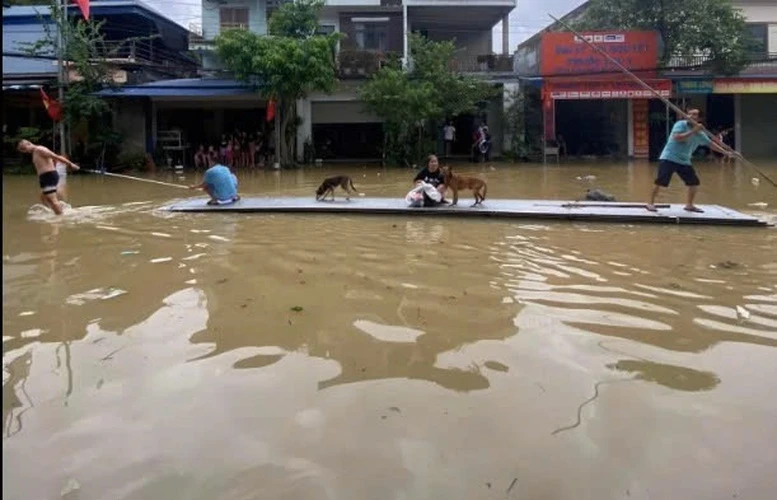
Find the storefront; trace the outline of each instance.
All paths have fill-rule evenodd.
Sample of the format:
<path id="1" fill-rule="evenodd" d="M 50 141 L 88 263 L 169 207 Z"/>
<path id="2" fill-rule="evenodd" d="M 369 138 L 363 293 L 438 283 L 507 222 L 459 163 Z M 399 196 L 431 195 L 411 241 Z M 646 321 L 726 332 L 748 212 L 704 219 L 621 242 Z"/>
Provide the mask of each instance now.
<path id="1" fill-rule="evenodd" d="M 650 129 L 649 100 L 658 98 L 653 92 L 630 80 L 614 80 L 606 81 L 557 79 L 545 81 L 543 89 L 545 138 L 547 142 L 562 142 L 566 147 L 566 154 L 573 156 L 603 156 L 648 159 L 650 154 Z M 645 82 L 663 97 L 670 98 L 672 93 L 672 82 L 668 80 L 649 80 Z"/>
<path id="2" fill-rule="evenodd" d="M 745 157 L 752 158 L 777 159 L 777 142 L 774 137 L 777 130 L 777 77 L 766 78 L 738 78 L 714 79 L 713 96 L 733 96 L 734 106 L 734 121 L 735 143 L 739 146 L 739 150 Z"/>
<path id="3" fill-rule="evenodd" d="M 546 144 L 559 144 L 565 153 L 575 156 L 603 156 L 647 159 L 650 154 L 650 100 L 659 99 L 657 95 L 625 75 L 620 68 L 571 32 L 551 32 L 543 35 L 540 44 L 540 72 L 543 78 L 544 139 Z M 659 46 L 659 34 L 652 31 L 584 32 L 584 38 L 642 79 L 662 97 L 669 98 L 673 92 L 671 80 L 659 79 L 656 71 Z"/>

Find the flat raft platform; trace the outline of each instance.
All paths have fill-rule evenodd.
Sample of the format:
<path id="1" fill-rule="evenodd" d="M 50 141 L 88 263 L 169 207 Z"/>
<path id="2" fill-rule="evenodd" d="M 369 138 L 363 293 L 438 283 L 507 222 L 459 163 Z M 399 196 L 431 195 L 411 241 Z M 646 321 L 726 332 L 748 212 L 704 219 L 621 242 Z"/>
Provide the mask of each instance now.
<path id="1" fill-rule="evenodd" d="M 699 205 L 703 213 L 686 212 L 680 204 L 659 204 L 657 213 L 649 212 L 643 203 L 597 202 L 579 202 L 575 201 L 488 199 L 479 207 L 471 207 L 472 199 L 460 200 L 457 207 L 442 205 L 434 207 L 416 208 L 408 207 L 403 198 L 383 198 L 353 197 L 350 201 L 340 198 L 334 201 L 316 201 L 311 197 L 245 197 L 234 203 L 226 205 L 207 205 L 205 198 L 188 199 L 169 205 L 167 209 L 174 212 L 284 213 L 354 214 L 477 217 L 486 217 L 510 219 L 546 219 L 620 223 L 645 223 L 750 226 L 767 226 L 771 224 L 752 216 L 719 205 Z"/>

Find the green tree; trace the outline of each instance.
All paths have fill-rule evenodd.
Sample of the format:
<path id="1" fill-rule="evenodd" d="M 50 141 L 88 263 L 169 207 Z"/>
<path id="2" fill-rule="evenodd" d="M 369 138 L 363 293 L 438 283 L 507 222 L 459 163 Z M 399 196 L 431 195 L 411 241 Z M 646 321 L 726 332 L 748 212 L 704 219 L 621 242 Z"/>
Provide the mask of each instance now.
<path id="1" fill-rule="evenodd" d="M 428 40 L 420 35 L 411 34 L 409 42 L 413 67 L 408 72 L 393 66 L 382 67 L 360 90 L 360 95 L 368 109 L 383 119 L 385 136 L 384 153 L 391 161 L 399 164 L 419 161 L 427 154 L 435 149 L 434 137 L 443 120 L 467 113 L 475 112 L 481 104 L 496 94 L 496 89 L 478 79 L 461 74 L 451 69 L 455 46 L 453 42 L 437 42 Z"/>
<path id="2" fill-rule="evenodd" d="M 281 149 L 278 153 L 281 165 L 294 164 L 294 126 L 298 121 L 296 114 L 296 100 L 305 98 L 312 92 L 331 92 L 338 81 L 334 53 L 339 34 L 316 35 L 317 15 L 324 2 L 320 0 L 296 0 L 283 5 L 272 14 L 270 21 L 270 36 L 264 36 L 244 30 L 228 30 L 216 38 L 217 51 L 226 68 L 239 80 L 256 83 L 263 96 L 277 102 L 281 120 L 280 128 L 275 128 L 281 139 Z"/>
<path id="3" fill-rule="evenodd" d="M 33 56 L 55 58 L 59 47 L 59 35 L 61 31 L 64 44 L 63 58 L 70 73 L 78 76 L 72 81 L 68 81 L 64 89 L 64 98 L 63 102 L 64 120 L 71 130 L 82 130 L 86 139 L 86 153 L 93 158 L 116 153 L 121 139 L 113 130 L 110 106 L 105 100 L 93 94 L 98 91 L 115 85 L 113 78 L 115 67 L 106 61 L 117 57 L 126 46 L 134 41 L 150 39 L 147 37 L 129 38 L 120 42 L 106 42 L 102 30 L 105 21 L 96 21 L 64 16 L 60 3 L 53 0 L 50 5 L 50 22 L 41 17 L 41 23 L 44 29 L 44 37 L 36 42 L 25 46 L 24 51 Z"/>
<path id="4" fill-rule="evenodd" d="M 745 19 L 741 12 L 734 8 L 730 0 L 592 0 L 590 6 L 576 24 L 577 28 L 585 30 L 612 30 L 616 29 L 655 30 L 660 33 L 663 43 L 661 62 L 666 65 L 675 57 L 702 55 L 708 57 L 711 69 L 717 73 L 728 75 L 738 73 L 748 61 L 748 51 L 752 45 L 752 40 L 746 30 Z"/>

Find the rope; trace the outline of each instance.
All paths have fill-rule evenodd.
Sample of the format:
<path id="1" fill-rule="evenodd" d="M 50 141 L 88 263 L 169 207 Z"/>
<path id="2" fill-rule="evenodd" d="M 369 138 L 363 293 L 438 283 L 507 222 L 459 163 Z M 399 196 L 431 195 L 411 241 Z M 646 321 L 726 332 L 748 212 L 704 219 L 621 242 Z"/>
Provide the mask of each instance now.
<path id="1" fill-rule="evenodd" d="M 188 186 L 149 179 L 142 178 L 126 175 L 100 171 L 87 169 L 81 169 L 84 171 L 100 175 L 110 176 L 132 180 L 143 182 L 151 183 L 160 185 L 184 189 L 189 189 Z"/>

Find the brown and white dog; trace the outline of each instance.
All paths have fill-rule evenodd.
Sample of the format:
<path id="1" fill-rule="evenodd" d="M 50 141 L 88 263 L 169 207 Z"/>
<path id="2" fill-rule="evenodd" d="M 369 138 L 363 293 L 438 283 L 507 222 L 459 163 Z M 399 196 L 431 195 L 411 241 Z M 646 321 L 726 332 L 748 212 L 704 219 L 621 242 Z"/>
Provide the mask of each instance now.
<path id="1" fill-rule="evenodd" d="M 446 166 L 442 168 L 444 179 L 444 183 L 453 193 L 453 198 L 451 206 L 457 205 L 458 199 L 458 190 L 469 189 L 473 191 L 475 202 L 472 206 L 477 206 L 482 204 L 486 197 L 487 191 L 487 184 L 485 180 L 474 177 L 469 177 L 455 174 L 450 166 Z"/>
<path id="2" fill-rule="evenodd" d="M 354 186 L 352 180 L 349 176 L 341 175 L 343 176 L 337 176 L 325 179 L 316 191 L 316 201 L 324 200 L 328 193 L 334 201 L 334 191 L 339 185 L 346 193 L 346 200 L 350 200 L 351 191 L 358 193 L 358 192 Z"/>

